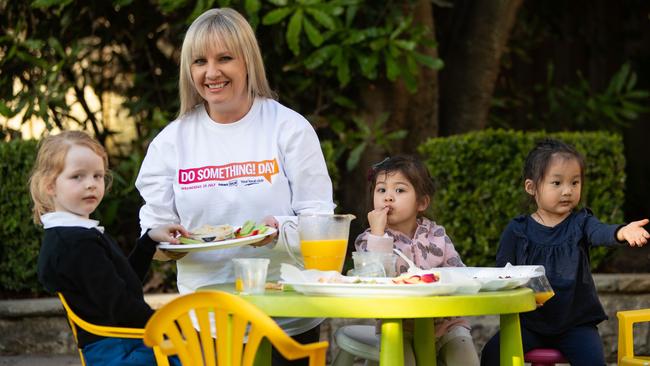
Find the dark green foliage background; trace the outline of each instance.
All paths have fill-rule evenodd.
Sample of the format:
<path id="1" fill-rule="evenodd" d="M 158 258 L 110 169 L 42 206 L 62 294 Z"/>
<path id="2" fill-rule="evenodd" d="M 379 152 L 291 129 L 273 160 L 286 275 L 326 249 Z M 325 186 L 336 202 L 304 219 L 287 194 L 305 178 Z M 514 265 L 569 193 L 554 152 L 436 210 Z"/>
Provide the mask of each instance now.
<path id="1" fill-rule="evenodd" d="M 2 184 L 0 184 L 0 283 L 2 291 L 23 291 L 28 290 L 33 292 L 40 289 L 36 274 L 37 259 L 42 230 L 32 222 L 31 203 L 28 188 L 29 175 L 33 165 L 37 142 L 33 140 L 16 141 L 0 143 L 0 175 Z"/>
<path id="2" fill-rule="evenodd" d="M 430 217 L 445 227 L 466 265 L 471 266 L 493 266 L 501 232 L 512 218 L 521 214 L 533 212 L 534 207 L 524 190 L 522 173 L 525 157 L 536 141 L 543 137 L 553 137 L 575 146 L 586 158 L 586 168 L 581 205 L 591 208 L 600 220 L 607 223 L 623 223 L 622 205 L 624 201 L 625 165 L 621 136 L 606 132 L 572 132 L 554 133 L 487 130 L 449 137 L 431 139 L 418 148 L 435 180 L 437 191 L 430 210 Z M 607 253 L 605 247 L 592 250 L 592 268 L 597 268 Z"/>

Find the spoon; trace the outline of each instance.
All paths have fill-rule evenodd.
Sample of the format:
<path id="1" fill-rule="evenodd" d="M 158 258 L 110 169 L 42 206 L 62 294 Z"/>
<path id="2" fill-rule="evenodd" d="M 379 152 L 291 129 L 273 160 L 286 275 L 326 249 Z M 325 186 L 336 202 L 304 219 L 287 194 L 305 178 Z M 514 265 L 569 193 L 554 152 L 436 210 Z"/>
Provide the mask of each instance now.
<path id="1" fill-rule="evenodd" d="M 399 250 L 394 248 L 393 251 L 405 261 L 409 267 L 407 271 L 409 273 L 416 273 L 421 271 L 419 267 L 404 254 L 400 251 Z"/>

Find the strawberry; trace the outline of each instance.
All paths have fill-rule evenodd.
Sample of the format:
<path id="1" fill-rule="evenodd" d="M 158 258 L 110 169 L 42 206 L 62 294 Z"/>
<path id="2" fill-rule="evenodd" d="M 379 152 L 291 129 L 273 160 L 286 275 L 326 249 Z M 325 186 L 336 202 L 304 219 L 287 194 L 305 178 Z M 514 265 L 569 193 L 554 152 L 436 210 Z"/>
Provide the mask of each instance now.
<path id="1" fill-rule="evenodd" d="M 423 274 L 421 277 L 422 282 L 426 283 L 430 283 L 435 282 L 439 280 L 435 274 L 431 273 L 425 273 L 427 274 Z"/>

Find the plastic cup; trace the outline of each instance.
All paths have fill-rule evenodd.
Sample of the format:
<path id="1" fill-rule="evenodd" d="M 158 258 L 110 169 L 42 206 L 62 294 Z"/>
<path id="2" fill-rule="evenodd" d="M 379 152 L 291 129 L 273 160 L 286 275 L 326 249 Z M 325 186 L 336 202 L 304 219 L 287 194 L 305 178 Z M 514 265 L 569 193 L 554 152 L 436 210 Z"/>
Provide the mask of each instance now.
<path id="1" fill-rule="evenodd" d="M 395 254 L 382 252 L 353 252 L 352 256 L 354 264 L 354 275 L 364 277 L 393 277 L 396 275 L 395 264 L 397 258 Z"/>
<path id="2" fill-rule="evenodd" d="M 532 277 L 526 286 L 533 290 L 535 297 L 536 302 L 538 306 L 542 305 L 552 297 L 555 295 L 554 291 L 545 275 L 539 275 L 541 276 Z"/>
<path id="3" fill-rule="evenodd" d="M 383 266 L 379 263 L 372 263 L 367 265 L 360 268 L 356 268 L 349 270 L 347 274 L 348 276 L 367 277 L 386 277 L 386 273 Z"/>
<path id="4" fill-rule="evenodd" d="M 268 267 L 270 260 L 266 258 L 233 258 L 235 277 L 235 290 L 241 294 L 264 294 Z"/>

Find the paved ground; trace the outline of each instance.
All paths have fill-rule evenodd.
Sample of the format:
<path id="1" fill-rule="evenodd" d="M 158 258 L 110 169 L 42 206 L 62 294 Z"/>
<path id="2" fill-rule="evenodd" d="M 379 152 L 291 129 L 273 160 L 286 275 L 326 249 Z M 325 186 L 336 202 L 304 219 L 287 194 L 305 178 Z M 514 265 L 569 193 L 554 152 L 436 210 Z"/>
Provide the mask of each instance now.
<path id="1" fill-rule="evenodd" d="M 73 355 L 69 356 L 67 355 L 63 356 L 59 355 L 54 356 L 32 355 L 22 355 L 18 356 L 0 356 L 0 366 L 81 366 L 79 358 Z M 614 364 L 608 364 L 611 366 L 617 366 Z M 561 366 L 566 364 L 557 364 Z"/>
<path id="2" fill-rule="evenodd" d="M 20 355 L 18 356 L 0 356 L 0 366 L 82 366 L 78 356 L 74 355 Z"/>

